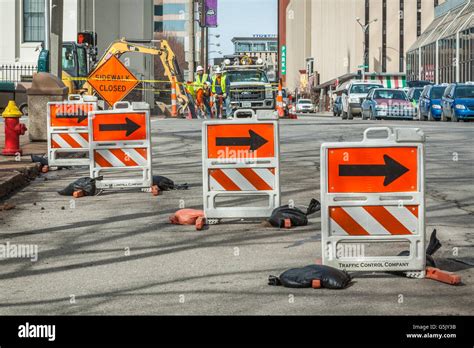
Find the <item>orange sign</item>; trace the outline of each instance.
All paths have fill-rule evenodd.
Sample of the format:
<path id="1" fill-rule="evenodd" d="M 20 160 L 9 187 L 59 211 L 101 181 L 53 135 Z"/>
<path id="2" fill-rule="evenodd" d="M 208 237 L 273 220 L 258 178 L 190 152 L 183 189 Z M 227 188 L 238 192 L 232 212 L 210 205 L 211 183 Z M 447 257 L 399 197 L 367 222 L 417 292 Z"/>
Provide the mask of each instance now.
<path id="1" fill-rule="evenodd" d="M 363 193 L 396 192 L 414 192 L 418 191 L 418 154 L 417 147 L 384 147 L 379 148 L 328 148 L 328 193 Z"/>
<path id="2" fill-rule="evenodd" d="M 139 82 L 136 78 L 125 66 L 118 58 L 112 55 L 107 61 L 95 69 L 88 77 L 88 82 L 101 97 L 111 106 L 124 98 L 134 89 Z"/>
<path id="3" fill-rule="evenodd" d="M 207 128 L 207 140 L 208 158 L 229 158 L 234 159 L 257 158 L 270 158 L 275 157 L 274 124 L 223 124 L 221 125 L 209 125 Z"/>
<path id="4" fill-rule="evenodd" d="M 50 112 L 50 127 L 88 127 L 88 112 L 94 111 L 94 104 L 82 104 L 74 103 L 76 104 L 60 103 L 55 104 L 51 103 L 49 104 Z"/>
<path id="5" fill-rule="evenodd" d="M 93 135 L 93 141 L 119 141 L 142 140 L 147 140 L 146 113 L 117 113 L 99 114 L 101 113 L 95 114 L 92 119 Z"/>

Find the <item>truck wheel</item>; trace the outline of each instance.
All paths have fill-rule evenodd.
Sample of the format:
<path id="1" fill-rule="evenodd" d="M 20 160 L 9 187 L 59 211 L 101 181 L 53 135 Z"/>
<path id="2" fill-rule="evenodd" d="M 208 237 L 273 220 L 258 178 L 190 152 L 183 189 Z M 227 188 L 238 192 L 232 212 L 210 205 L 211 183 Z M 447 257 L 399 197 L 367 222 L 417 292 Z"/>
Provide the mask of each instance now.
<path id="1" fill-rule="evenodd" d="M 350 108 L 348 108 L 347 117 L 349 120 L 353 120 L 353 116 L 352 112 Z"/>

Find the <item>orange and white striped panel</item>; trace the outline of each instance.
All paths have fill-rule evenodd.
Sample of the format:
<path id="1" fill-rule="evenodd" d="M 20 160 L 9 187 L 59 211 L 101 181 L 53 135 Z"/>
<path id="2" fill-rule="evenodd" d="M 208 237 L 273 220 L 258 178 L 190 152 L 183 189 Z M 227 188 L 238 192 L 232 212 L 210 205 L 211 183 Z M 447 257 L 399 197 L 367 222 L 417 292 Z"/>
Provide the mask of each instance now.
<path id="1" fill-rule="evenodd" d="M 51 136 L 51 148 L 56 149 L 88 149 L 89 147 L 88 133 L 52 133 Z"/>
<path id="2" fill-rule="evenodd" d="M 96 166 L 100 168 L 129 167 L 145 167 L 148 165 L 147 162 L 148 157 L 146 148 L 136 148 L 134 149 L 116 149 L 98 150 L 94 150 L 94 158 Z"/>
<path id="3" fill-rule="evenodd" d="M 330 231 L 330 235 L 343 236 L 364 236 L 373 235 L 377 236 L 390 235 L 408 235 L 417 234 L 418 228 L 418 206 L 356 206 L 352 207 L 330 207 L 329 210 L 330 221 L 329 225 Z"/>
<path id="4" fill-rule="evenodd" d="M 275 189 L 275 168 L 236 168 L 234 169 L 213 169 L 209 170 L 209 186 L 211 191 L 270 191 Z"/>

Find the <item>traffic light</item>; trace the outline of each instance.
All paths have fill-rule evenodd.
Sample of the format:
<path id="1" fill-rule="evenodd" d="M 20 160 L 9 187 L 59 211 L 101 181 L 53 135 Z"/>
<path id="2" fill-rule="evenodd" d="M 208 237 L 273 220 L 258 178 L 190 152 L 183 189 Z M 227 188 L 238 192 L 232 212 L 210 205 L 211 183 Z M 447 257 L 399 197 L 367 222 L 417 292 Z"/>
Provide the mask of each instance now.
<path id="1" fill-rule="evenodd" d="M 96 46 L 97 44 L 97 33 L 90 31 L 86 31 L 84 32 L 79 32 L 77 36 L 77 43 L 80 44 L 86 44 L 92 46 Z"/>

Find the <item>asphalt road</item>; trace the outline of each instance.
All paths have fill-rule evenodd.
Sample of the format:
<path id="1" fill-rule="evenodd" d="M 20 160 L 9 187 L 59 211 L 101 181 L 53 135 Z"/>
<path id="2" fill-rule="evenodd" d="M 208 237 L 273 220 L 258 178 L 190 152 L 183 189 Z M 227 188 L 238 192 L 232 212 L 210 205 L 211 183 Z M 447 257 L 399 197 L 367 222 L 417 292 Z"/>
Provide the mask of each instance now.
<path id="1" fill-rule="evenodd" d="M 309 226 L 288 230 L 261 227 L 260 221 L 229 221 L 199 232 L 191 226 L 169 225 L 168 216 L 179 209 L 180 199 L 190 208 L 202 208 L 201 143 L 201 121 L 152 119 L 155 174 L 167 176 L 176 182 L 190 184 L 190 190 L 167 192 L 158 197 L 138 191 L 107 192 L 97 196 L 74 200 L 59 195 L 55 192 L 77 178 L 88 174 L 87 170 L 69 170 L 53 171 L 37 179 L 8 201 L 17 205 L 15 210 L 0 212 L 0 243 L 39 245 L 38 262 L 14 258 L 0 260 L 0 314 L 274 314 L 355 315 L 359 314 L 418 315 L 474 314 L 473 294 L 473 263 L 474 167 L 474 123 L 456 123 L 392 121 L 343 121 L 339 118 L 314 116 L 281 121 L 281 175 L 282 203 L 293 199 L 297 205 L 307 205 L 311 198 L 319 198 L 320 146 L 324 141 L 361 141 L 364 128 L 376 125 L 408 127 L 421 127 L 426 134 L 427 233 L 436 228 L 443 246 L 434 257 L 442 268 L 457 272 L 463 277 L 464 285 L 456 287 L 426 279 L 416 280 L 385 274 L 357 274 L 351 287 L 344 290 L 291 289 L 268 286 L 267 279 L 270 274 L 277 275 L 289 268 L 311 264 L 321 257 L 320 220 L 319 215 L 311 217 Z M 458 259 L 466 263 L 449 260 Z"/>

